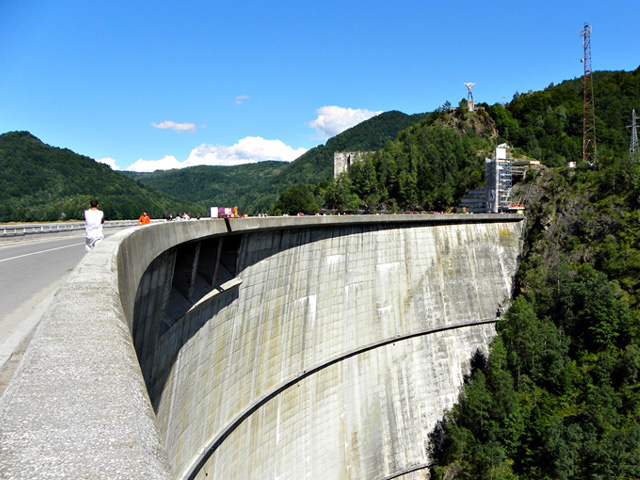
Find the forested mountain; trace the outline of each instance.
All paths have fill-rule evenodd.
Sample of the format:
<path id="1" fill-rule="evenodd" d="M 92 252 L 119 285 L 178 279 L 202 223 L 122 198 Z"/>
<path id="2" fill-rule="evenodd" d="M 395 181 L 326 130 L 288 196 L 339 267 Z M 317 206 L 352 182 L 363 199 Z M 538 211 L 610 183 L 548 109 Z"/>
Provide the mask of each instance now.
<path id="1" fill-rule="evenodd" d="M 105 165 L 66 149 L 60 149 L 46 145 L 28 132 L 10 132 L 0 136 L 0 221 L 46 221 L 82 219 L 82 212 L 87 208 L 92 197 L 98 199 L 107 219 L 125 219 L 138 218 L 145 209 L 154 217 L 160 217 L 171 211 L 175 213 L 185 211 L 195 214 L 205 214 L 205 209 L 194 204 L 176 200 L 124 176 Z"/>
<path id="2" fill-rule="evenodd" d="M 183 200 L 197 203 L 205 207 L 218 206 L 241 206 L 243 211 L 252 211 L 251 206 L 256 203 L 269 205 L 273 198 L 268 195 L 271 185 L 274 185 L 276 177 L 291 164 L 278 161 L 266 161 L 257 163 L 234 166 L 200 166 L 148 173 L 122 172 L 127 176 L 174 197 Z"/>
<path id="3" fill-rule="evenodd" d="M 376 150 L 383 147 L 389 141 L 394 139 L 398 133 L 422 119 L 426 114 L 409 115 L 396 111 L 389 111 L 381 114 L 359 124 L 329 139 L 326 143 L 310 150 L 291 163 L 275 162 L 267 162 L 229 167 L 202 166 L 143 174 L 139 173 L 126 173 L 131 177 L 166 193 L 181 199 L 198 203 L 204 206 L 239 206 L 242 211 L 254 214 L 267 211 L 285 189 L 294 185 L 313 184 L 330 180 L 333 176 L 333 153 L 339 151 Z"/>
<path id="4" fill-rule="evenodd" d="M 253 214 L 270 210 L 275 213 L 304 206 L 310 213 L 320 208 L 354 211 L 391 211 L 444 209 L 457 203 L 466 190 L 483 184 L 483 156 L 490 156 L 495 143 L 508 142 L 519 151 L 550 166 L 560 166 L 564 161 L 581 159 L 582 125 L 582 78 L 548 86 L 544 91 L 519 94 L 507 105 L 481 105 L 485 111 L 467 112 L 464 100 L 455 112 L 440 109 L 427 115 L 408 115 L 395 111 L 383 113 L 328 140 L 325 144 L 312 149 L 290 164 L 271 162 L 233 167 L 199 167 L 146 174 L 126 174 L 139 181 L 176 198 L 199 205 L 177 207 L 199 212 L 216 205 L 238 205 L 242 211 Z M 176 210 L 176 204 L 167 198 L 159 199 L 148 188 L 130 196 L 128 191 L 135 183 L 122 184 L 124 176 L 92 162 L 92 166 L 101 170 L 85 177 L 89 190 L 82 189 L 74 172 L 84 171 L 91 160 L 84 157 L 77 168 L 68 166 L 69 162 L 55 160 L 73 154 L 67 150 L 54 149 L 56 153 L 49 162 L 41 162 L 36 170 L 47 172 L 48 184 L 41 172 L 27 178 L 21 174 L 30 170 L 27 164 L 43 156 L 37 153 L 20 167 L 5 147 L 1 162 L 13 164 L 4 169 L 2 181 L 8 185 L 1 191 L 0 220 L 40 220 L 76 216 L 80 204 L 84 204 L 92 190 L 113 195 L 113 218 L 130 216 L 146 204 L 154 215 L 166 210 Z M 605 164 L 626 153 L 628 142 L 630 113 L 640 99 L 640 69 L 633 72 L 594 72 L 599 161 Z M 334 151 L 378 151 L 364 163 L 355 165 L 338 182 L 332 179 Z M 97 191 L 94 178 L 106 180 Z M 9 177 L 15 176 L 18 188 Z M 124 207 L 129 198 L 132 206 Z M 295 186 L 294 192 L 284 191 Z M 3 136 L 5 144 L 11 138 Z M 33 180 L 33 189 L 27 186 Z"/>
<path id="5" fill-rule="evenodd" d="M 333 172 L 333 152 L 341 150 L 373 150 L 381 147 L 401 130 L 417 121 L 425 115 L 408 115 L 395 111 L 381 114 L 350 129 L 329 140 L 326 145 L 314 148 L 290 164 L 281 162 L 264 162 L 233 167 L 200 167 L 150 173 L 115 172 L 105 165 L 71 151 L 46 145 L 28 132 L 11 132 L 0 136 L 0 221 L 51 221 L 63 219 L 79 219 L 91 198 L 98 197 L 108 219 L 135 218 L 145 209 L 154 217 L 164 216 L 168 212 L 177 213 L 185 210 L 193 214 L 207 215 L 210 206 L 239 206 L 242 211 L 251 213 L 266 212 L 287 186 L 331 179 Z"/>
<path id="6" fill-rule="evenodd" d="M 495 125 L 485 111 L 469 112 L 464 103 L 462 108 L 452 112 L 446 111 L 435 112 L 416 124 L 400 132 L 395 140 L 387 142 L 385 147 L 366 157 L 363 161 L 354 163 L 347 171 L 336 180 L 320 185 L 316 192 L 319 204 L 327 208 L 345 211 L 363 210 L 369 212 L 383 211 L 392 212 L 407 210 L 445 210 L 456 204 L 468 189 L 477 187 L 483 182 L 485 156 L 490 155 L 496 134 Z M 280 203 L 276 206 L 287 211 L 291 209 Z"/>
<path id="7" fill-rule="evenodd" d="M 426 117 L 426 114 L 407 115 L 398 111 L 391 111 L 380 114 L 349 129 L 327 140 L 326 144 L 313 148 L 291 163 L 289 167 L 278 176 L 277 181 L 278 185 L 284 187 L 301 184 L 314 184 L 333 178 L 333 156 L 335 152 L 346 151 L 373 151 L 384 147 L 388 141 L 394 140 L 399 132 L 411 126 Z"/>

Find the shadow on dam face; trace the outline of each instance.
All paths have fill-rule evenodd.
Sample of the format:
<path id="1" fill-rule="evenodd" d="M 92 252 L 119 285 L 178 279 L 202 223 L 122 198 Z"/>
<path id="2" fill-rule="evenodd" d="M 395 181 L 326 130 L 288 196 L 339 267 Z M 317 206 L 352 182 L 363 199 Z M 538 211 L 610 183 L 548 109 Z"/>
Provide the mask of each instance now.
<path id="1" fill-rule="evenodd" d="M 177 478 L 195 478 L 229 458 L 227 452 L 216 452 L 227 440 L 235 445 L 237 435 L 247 435 L 239 428 L 268 404 L 280 404 L 279 395 L 317 381 L 330 397 L 336 385 L 323 378 L 339 374 L 350 392 L 360 382 L 355 365 L 390 349 L 409 348 L 389 371 L 377 373 L 382 384 L 390 381 L 387 375 L 408 375 L 406 369 L 442 368 L 460 378 L 440 382 L 433 401 L 418 399 L 434 410 L 418 421 L 420 432 L 431 429 L 447 404 L 451 406 L 475 350 L 485 349 L 492 334 L 496 309 L 509 297 L 519 251 L 519 228 L 506 232 L 496 221 L 487 224 L 464 222 L 435 226 L 410 224 L 341 226 L 234 233 L 181 244 L 162 253 L 149 266 L 140 280 L 134 308 L 133 333 L 135 347 L 152 404 Z M 395 426 L 389 443 L 400 452 L 397 458 L 366 460 L 372 449 L 357 441 L 331 470 L 347 468 L 354 472 L 341 478 L 392 478 L 397 472 L 410 471 L 398 458 L 409 454 L 411 464 L 427 466 L 429 459 L 424 439 L 418 442 L 423 447 L 407 446 L 402 438 L 406 412 L 397 409 L 405 400 L 392 397 L 373 418 Z M 371 426 L 361 426 L 348 415 L 363 415 L 337 411 L 330 414 L 342 435 L 372 433 Z M 429 349 L 428 357 L 440 366 L 418 366 L 409 359 L 418 349 Z M 475 333 L 456 334 L 448 332 L 467 328 Z M 421 338 L 431 334 L 439 339 L 424 343 Z M 280 420 L 269 419 L 260 424 L 279 425 Z M 457 341 L 461 341 L 459 354 L 451 349 Z M 364 371 L 382 367 L 367 363 Z M 288 404 L 282 415 L 298 407 Z M 224 467 L 227 474 L 238 473 L 231 467 Z M 415 442 L 416 432 L 411 429 L 409 437 Z M 406 347 L 419 339 L 421 346 Z M 365 406 L 373 400 L 362 398 Z M 444 373 L 432 373 L 437 379 Z"/>

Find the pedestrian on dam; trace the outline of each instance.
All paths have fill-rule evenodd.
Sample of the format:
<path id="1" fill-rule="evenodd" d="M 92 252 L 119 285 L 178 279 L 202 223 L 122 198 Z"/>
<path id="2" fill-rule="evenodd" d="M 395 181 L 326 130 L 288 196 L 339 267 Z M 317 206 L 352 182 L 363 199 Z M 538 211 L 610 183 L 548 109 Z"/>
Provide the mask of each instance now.
<path id="1" fill-rule="evenodd" d="M 103 225 L 105 220 L 103 211 L 99 210 L 99 204 L 97 200 L 94 199 L 90 201 L 90 209 L 84 211 L 83 216 L 85 220 L 85 233 L 86 241 L 85 248 L 87 252 L 94 248 L 100 241 L 104 239 L 103 230 Z"/>
<path id="2" fill-rule="evenodd" d="M 148 211 L 144 211 L 141 217 L 139 217 L 138 222 L 138 226 L 151 224 L 150 223 L 150 218 L 147 212 Z"/>

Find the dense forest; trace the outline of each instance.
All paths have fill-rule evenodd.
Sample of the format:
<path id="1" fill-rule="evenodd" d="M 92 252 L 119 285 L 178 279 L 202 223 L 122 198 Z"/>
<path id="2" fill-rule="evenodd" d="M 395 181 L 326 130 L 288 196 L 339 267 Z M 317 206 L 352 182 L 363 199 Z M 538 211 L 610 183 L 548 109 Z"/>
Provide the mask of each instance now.
<path id="1" fill-rule="evenodd" d="M 543 91 L 520 94 L 516 93 L 512 101 L 505 106 L 499 105 L 487 106 L 488 111 L 496 123 L 502 139 L 509 142 L 512 146 L 523 149 L 531 156 L 540 160 L 546 165 L 555 167 L 562 166 L 565 161 L 576 161 L 582 159 L 583 99 L 583 79 L 580 78 L 563 82 L 556 86 L 551 85 Z M 611 71 L 594 72 L 594 88 L 598 157 L 605 162 L 625 154 L 629 146 L 631 115 L 633 108 L 637 111 L 640 103 L 640 67 L 633 72 Z"/>
<path id="2" fill-rule="evenodd" d="M 55 148 L 45 144 L 28 132 L 10 132 L 0 136 L 0 221 L 49 221 L 82 219 L 82 212 L 87 209 L 92 198 L 98 199 L 107 219 L 125 219 L 138 218 L 144 209 L 157 219 L 171 211 L 175 213 L 189 211 L 194 215 L 205 213 L 205 209 L 195 204 L 174 199 L 111 170 L 108 166 L 66 149 Z"/>
<path id="3" fill-rule="evenodd" d="M 194 202 L 204 207 L 221 206 L 242 206 L 243 211 L 250 211 L 254 214 L 254 204 L 268 204 L 274 200 L 268 193 L 265 187 L 274 183 L 277 176 L 291 164 L 278 161 L 266 161 L 257 163 L 234 166 L 200 166 L 148 173 L 122 172 L 127 176 L 164 193 L 184 201 Z"/>
<path id="4" fill-rule="evenodd" d="M 90 199 L 97 196 L 108 219 L 137 218 L 145 208 L 152 217 L 160 218 L 169 212 L 176 213 L 186 211 L 193 215 L 208 215 L 210 206 L 238 206 L 242 212 L 253 214 L 267 211 L 287 187 L 299 184 L 314 183 L 331 178 L 333 173 L 333 153 L 340 150 L 377 149 L 395 137 L 397 133 L 424 117 L 420 114 L 410 115 L 393 111 L 384 113 L 351 128 L 306 153 L 292 163 L 267 162 L 229 167 L 198 166 L 185 169 L 147 173 L 114 172 L 107 166 L 69 150 L 48 146 L 28 132 L 12 132 L 0 135 L 0 221 L 53 221 L 80 218 Z"/>
<path id="5" fill-rule="evenodd" d="M 477 187 L 483 180 L 484 157 L 491 149 L 493 139 L 494 125 L 488 114 L 461 109 L 445 116 L 454 120 L 455 126 L 446 126 L 437 120 L 442 117 L 431 115 L 398 134 L 397 138 L 364 159 L 351 165 L 347 172 L 336 179 L 322 182 L 316 186 L 300 185 L 292 187 L 284 193 L 271 210 L 272 214 L 316 213 L 321 209 L 344 212 L 358 212 L 371 213 L 382 212 L 446 210 L 462 197 L 468 189 Z"/>
<path id="6" fill-rule="evenodd" d="M 99 196 L 109 218 L 135 218 L 144 207 L 154 216 L 185 210 L 195 214 L 205 214 L 210 206 L 239 206 L 241 211 L 251 214 L 269 211 L 273 213 L 314 213 L 322 209 L 349 212 L 444 210 L 456 204 L 466 190 L 483 185 L 483 161 L 497 143 L 508 142 L 519 153 L 541 160 L 546 166 L 559 167 L 566 161 L 581 159 L 582 125 L 582 78 L 552 85 L 540 92 L 516 93 L 512 101 L 505 105 L 478 104 L 480 111 L 468 112 L 464 99 L 455 111 L 449 111 L 448 105 L 428 114 L 407 115 L 396 111 L 382 113 L 328 140 L 325 144 L 312 149 L 290 164 L 273 162 L 233 167 L 198 167 L 146 174 L 113 172 L 105 166 L 70 151 L 46 146 L 26 132 L 14 132 L 0 136 L 0 221 L 38 221 L 76 218 L 90 197 Z M 640 100 L 640 69 L 632 72 L 594 72 L 594 80 L 599 162 L 605 164 L 625 154 L 628 144 L 630 113 Z M 336 180 L 332 178 L 334 151 L 377 151 L 363 163 L 354 165 L 346 174 Z"/>

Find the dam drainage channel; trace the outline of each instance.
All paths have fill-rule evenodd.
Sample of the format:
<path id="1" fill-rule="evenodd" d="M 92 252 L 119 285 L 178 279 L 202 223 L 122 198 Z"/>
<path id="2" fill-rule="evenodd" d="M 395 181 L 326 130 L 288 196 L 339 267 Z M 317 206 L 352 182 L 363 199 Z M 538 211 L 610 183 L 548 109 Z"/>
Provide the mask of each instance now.
<path id="1" fill-rule="evenodd" d="M 502 320 L 498 316 L 497 318 L 447 325 L 398 336 L 361 347 L 345 353 L 305 370 L 266 393 L 251 404 L 225 427 L 220 433 L 213 437 L 208 446 L 199 452 L 186 470 L 178 478 L 182 480 L 194 480 L 211 456 L 232 432 L 256 411 L 286 389 L 290 388 L 302 380 L 330 366 L 357 355 L 397 342 L 445 331 L 468 327 L 497 323 Z M 406 471 L 401 472 L 385 477 L 380 480 L 389 480 L 410 472 L 427 468 L 431 465 L 427 464 L 410 468 Z"/>

